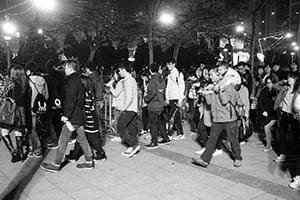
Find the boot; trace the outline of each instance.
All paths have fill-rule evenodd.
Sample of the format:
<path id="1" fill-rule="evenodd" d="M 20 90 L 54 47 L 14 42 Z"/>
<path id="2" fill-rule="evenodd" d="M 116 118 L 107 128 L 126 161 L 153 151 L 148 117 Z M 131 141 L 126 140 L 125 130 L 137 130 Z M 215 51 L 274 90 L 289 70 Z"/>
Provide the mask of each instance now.
<path id="1" fill-rule="evenodd" d="M 10 152 L 12 156 L 11 162 L 15 163 L 21 160 L 19 156 L 17 155 L 16 151 L 13 146 L 11 139 L 9 135 L 5 135 L 7 136 L 3 136 L 2 138 L 6 146 Z"/>
<path id="2" fill-rule="evenodd" d="M 23 162 L 26 158 L 25 157 L 25 156 L 23 148 L 23 137 L 21 136 L 16 136 L 17 152 L 18 155 Z"/>

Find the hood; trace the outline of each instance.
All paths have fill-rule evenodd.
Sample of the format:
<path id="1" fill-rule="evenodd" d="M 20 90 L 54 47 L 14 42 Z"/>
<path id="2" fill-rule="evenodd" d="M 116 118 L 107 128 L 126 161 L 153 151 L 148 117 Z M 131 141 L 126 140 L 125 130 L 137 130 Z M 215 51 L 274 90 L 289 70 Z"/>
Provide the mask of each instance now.
<path id="1" fill-rule="evenodd" d="M 152 77 L 153 79 L 159 81 L 160 83 L 164 81 L 161 74 L 153 74 Z"/>
<path id="2" fill-rule="evenodd" d="M 30 80 L 35 84 L 37 85 L 41 85 L 41 86 L 45 84 L 45 79 L 43 77 L 34 75 L 35 76 L 30 76 Z"/>
<path id="3" fill-rule="evenodd" d="M 89 77 L 96 81 L 97 82 L 101 81 L 101 76 L 98 72 L 94 72 L 90 74 Z"/>

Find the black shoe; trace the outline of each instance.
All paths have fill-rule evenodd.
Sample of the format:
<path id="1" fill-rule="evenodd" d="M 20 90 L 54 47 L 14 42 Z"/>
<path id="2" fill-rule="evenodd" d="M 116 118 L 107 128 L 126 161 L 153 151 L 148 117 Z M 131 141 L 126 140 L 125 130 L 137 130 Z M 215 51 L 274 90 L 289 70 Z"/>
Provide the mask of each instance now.
<path id="1" fill-rule="evenodd" d="M 158 142 L 158 145 L 167 145 L 171 144 L 171 141 L 163 140 L 162 140 Z"/>
<path id="2" fill-rule="evenodd" d="M 207 167 L 209 163 L 208 163 L 204 161 L 200 158 L 198 159 L 193 157 L 192 159 L 192 163 L 199 166 L 206 168 Z"/>
<path id="3" fill-rule="evenodd" d="M 76 165 L 77 168 L 82 169 L 90 169 L 88 170 L 94 169 L 95 165 L 93 161 L 89 161 L 91 162 L 86 162 L 79 164 Z"/>
<path id="4" fill-rule="evenodd" d="M 103 154 L 99 154 L 93 158 L 96 160 L 107 160 L 107 157 L 105 153 L 101 153 Z"/>
<path id="5" fill-rule="evenodd" d="M 65 155 L 65 160 L 69 162 L 75 163 L 77 160 L 76 159 L 72 157 L 71 153 L 67 155 Z"/>
<path id="6" fill-rule="evenodd" d="M 18 162 L 22 160 L 18 155 L 17 153 L 13 153 L 12 156 L 11 162 L 14 163 Z"/>
<path id="7" fill-rule="evenodd" d="M 144 147 L 147 149 L 157 149 L 158 147 L 158 145 L 153 143 L 151 143 L 147 145 Z"/>

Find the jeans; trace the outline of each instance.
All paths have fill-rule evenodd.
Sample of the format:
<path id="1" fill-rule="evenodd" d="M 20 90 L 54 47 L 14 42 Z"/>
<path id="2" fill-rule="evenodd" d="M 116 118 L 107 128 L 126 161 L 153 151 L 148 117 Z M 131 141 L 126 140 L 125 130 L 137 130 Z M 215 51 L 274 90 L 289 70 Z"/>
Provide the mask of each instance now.
<path id="1" fill-rule="evenodd" d="M 164 141 L 169 141 L 169 139 L 166 132 L 166 128 L 165 125 L 162 120 L 161 113 L 163 112 L 159 111 L 152 111 L 148 110 L 148 121 L 151 134 L 151 143 L 154 143 L 156 146 L 158 142 L 158 138 L 159 132 L 160 132 Z"/>
<path id="2" fill-rule="evenodd" d="M 169 121 L 173 115 L 173 114 L 177 108 L 178 108 L 178 109 L 174 117 L 174 126 L 176 129 L 178 133 L 178 135 L 182 135 L 184 134 L 181 122 L 181 118 L 180 111 L 176 104 L 179 101 L 177 100 L 170 100 L 169 105 L 168 114 L 169 112 Z"/>
<path id="3" fill-rule="evenodd" d="M 228 136 L 228 138 L 231 144 L 232 150 L 232 152 L 234 160 L 242 160 L 241 154 L 240 143 L 239 145 L 237 126 L 237 121 L 232 121 L 234 122 L 213 123 L 211 128 L 210 137 L 206 145 L 206 149 L 202 155 L 201 154 L 201 159 L 206 162 L 209 163 L 211 160 L 213 151 L 214 151 L 219 138 L 223 130 L 225 130 Z"/>
<path id="4" fill-rule="evenodd" d="M 146 130 L 144 131 L 148 130 L 149 126 L 148 125 L 149 121 L 148 123 L 148 113 L 147 106 L 143 106 L 145 107 L 142 107 L 142 116 L 143 126 L 143 130 Z"/>
<path id="5" fill-rule="evenodd" d="M 56 156 L 54 162 L 56 164 L 61 164 L 62 161 L 67 147 L 69 138 L 71 137 L 72 133 L 67 127 L 64 123 L 62 130 L 59 141 L 59 148 L 57 149 Z M 83 126 L 73 125 L 74 129 L 75 128 L 77 135 L 76 139 L 80 144 L 82 150 L 84 153 L 86 162 L 87 161 L 92 161 L 92 152 L 85 134 L 84 128 Z"/>
<path id="6" fill-rule="evenodd" d="M 41 149 L 41 144 L 37 131 L 37 121 L 38 116 L 36 115 L 32 115 L 32 128 L 30 136 L 31 142 L 32 142 L 33 152 L 38 151 L 42 150 Z"/>
<path id="7" fill-rule="evenodd" d="M 117 130 L 124 142 L 126 144 L 130 147 L 135 147 L 137 144 L 138 146 L 138 138 L 137 134 L 138 134 L 136 118 L 137 118 L 137 113 L 136 113 L 132 111 L 123 111 L 120 115 L 117 124 Z"/>
<path id="8" fill-rule="evenodd" d="M 288 131 L 287 132 L 289 123 L 291 126 L 292 133 L 293 139 L 294 142 L 299 143 L 299 130 L 300 128 L 299 121 L 298 121 L 294 118 L 292 114 L 286 112 L 282 112 L 280 119 L 280 149 L 279 154 L 285 154 L 286 146 L 286 138 Z"/>

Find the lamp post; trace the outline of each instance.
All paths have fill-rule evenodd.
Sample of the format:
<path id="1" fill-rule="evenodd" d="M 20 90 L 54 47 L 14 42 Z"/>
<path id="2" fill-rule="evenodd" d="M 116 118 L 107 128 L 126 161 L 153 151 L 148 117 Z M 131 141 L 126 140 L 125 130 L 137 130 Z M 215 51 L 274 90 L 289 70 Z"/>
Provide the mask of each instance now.
<path id="1" fill-rule="evenodd" d="M 10 22 L 8 17 L 6 17 L 6 21 L 5 22 L 2 26 L 3 31 L 4 39 L 6 42 L 7 58 L 7 69 L 9 69 L 11 64 L 10 46 L 10 41 L 12 38 L 12 37 L 16 32 L 16 26 L 11 22 Z"/>

